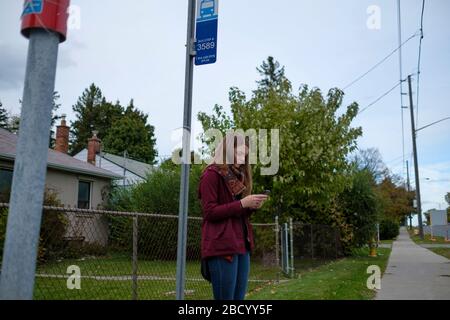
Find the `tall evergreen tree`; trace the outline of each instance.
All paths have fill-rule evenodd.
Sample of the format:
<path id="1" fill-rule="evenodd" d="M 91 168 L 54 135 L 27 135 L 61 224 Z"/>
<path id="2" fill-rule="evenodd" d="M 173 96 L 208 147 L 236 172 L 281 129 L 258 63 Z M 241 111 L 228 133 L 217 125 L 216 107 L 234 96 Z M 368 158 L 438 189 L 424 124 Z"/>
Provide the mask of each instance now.
<path id="1" fill-rule="evenodd" d="M 88 140 L 92 135 L 92 131 L 94 130 L 98 131 L 98 138 L 103 139 L 106 135 L 108 130 L 112 127 L 112 123 L 117 119 L 121 117 L 124 111 L 122 106 L 117 101 L 115 105 L 106 101 L 100 89 L 95 84 L 91 84 L 89 88 L 86 89 L 78 99 L 77 103 L 72 107 L 77 119 L 71 123 L 71 142 L 70 153 L 73 155 L 87 147 Z"/>
<path id="2" fill-rule="evenodd" d="M 258 89 L 254 91 L 255 96 L 261 95 L 265 96 L 271 92 L 275 92 L 278 94 L 285 93 L 289 93 L 292 88 L 291 83 L 285 76 L 285 68 L 280 66 L 279 62 L 275 60 L 270 55 L 267 60 L 262 62 L 261 66 L 256 68 L 260 75 L 262 79 L 257 81 Z"/>
<path id="3" fill-rule="evenodd" d="M 1 100 L 0 103 L 0 128 L 8 129 L 9 125 L 9 121 L 8 114 L 5 108 L 4 109 Z"/>
<path id="4" fill-rule="evenodd" d="M 61 104 L 57 103 L 60 97 L 59 93 L 56 90 L 53 94 L 53 98 L 52 105 L 53 103 L 52 109 L 52 113 L 51 126 L 50 133 L 49 148 L 50 148 L 54 149 L 56 140 L 54 127 L 56 123 L 56 121 L 60 119 L 62 117 L 56 114 Z"/>

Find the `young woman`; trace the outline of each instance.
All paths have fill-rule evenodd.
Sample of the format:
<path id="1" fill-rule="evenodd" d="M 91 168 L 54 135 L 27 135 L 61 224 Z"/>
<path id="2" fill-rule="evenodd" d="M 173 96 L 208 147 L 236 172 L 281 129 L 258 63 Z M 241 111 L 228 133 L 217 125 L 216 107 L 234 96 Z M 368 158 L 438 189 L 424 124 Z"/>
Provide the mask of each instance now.
<path id="1" fill-rule="evenodd" d="M 203 215 L 201 248 L 202 262 L 202 273 L 212 283 L 213 295 L 216 300 L 243 300 L 246 294 L 250 263 L 250 253 L 254 247 L 253 230 L 249 218 L 254 211 L 262 206 L 263 202 L 267 199 L 267 195 L 252 195 L 252 179 L 248 153 L 248 140 L 236 133 L 232 133 L 225 136 L 217 148 L 212 163 L 206 167 L 200 179 L 198 194 L 201 201 Z"/>

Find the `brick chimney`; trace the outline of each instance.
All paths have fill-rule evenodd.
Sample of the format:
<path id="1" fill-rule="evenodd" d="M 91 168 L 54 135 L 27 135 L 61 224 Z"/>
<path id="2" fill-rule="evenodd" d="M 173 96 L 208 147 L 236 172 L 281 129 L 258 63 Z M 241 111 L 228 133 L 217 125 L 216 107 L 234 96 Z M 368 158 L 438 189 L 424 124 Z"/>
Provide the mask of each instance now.
<path id="1" fill-rule="evenodd" d="M 56 134 L 55 151 L 61 152 L 66 154 L 68 153 L 69 143 L 69 129 L 70 129 L 66 124 L 66 116 L 64 113 L 61 117 L 61 122 L 59 126 L 57 126 Z"/>
<path id="2" fill-rule="evenodd" d="M 88 152 L 87 161 L 92 164 L 95 165 L 96 163 L 96 153 L 97 155 L 100 151 L 100 148 L 101 140 L 97 137 L 98 131 L 93 131 L 93 135 L 88 141 Z"/>

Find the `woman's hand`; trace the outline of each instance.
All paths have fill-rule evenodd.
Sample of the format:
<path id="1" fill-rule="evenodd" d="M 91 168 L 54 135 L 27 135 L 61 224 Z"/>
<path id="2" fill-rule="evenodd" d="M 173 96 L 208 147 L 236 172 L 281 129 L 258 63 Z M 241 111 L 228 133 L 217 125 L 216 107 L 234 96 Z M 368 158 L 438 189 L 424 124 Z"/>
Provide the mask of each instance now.
<path id="1" fill-rule="evenodd" d="M 268 196 L 263 194 L 256 194 L 252 195 L 249 195 L 244 198 L 240 200 L 243 208 L 246 208 L 259 209 L 262 205 L 265 200 L 267 200 Z"/>

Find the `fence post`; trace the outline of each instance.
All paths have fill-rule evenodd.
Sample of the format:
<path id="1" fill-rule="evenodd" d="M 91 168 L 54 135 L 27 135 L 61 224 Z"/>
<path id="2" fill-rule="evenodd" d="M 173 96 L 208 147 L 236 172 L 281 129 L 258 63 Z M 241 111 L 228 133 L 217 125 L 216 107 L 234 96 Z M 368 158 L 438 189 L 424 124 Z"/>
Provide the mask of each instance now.
<path id="1" fill-rule="evenodd" d="M 290 262 L 291 266 L 290 267 L 290 272 L 292 278 L 294 275 L 295 270 L 294 267 L 294 259 L 293 240 L 293 220 L 291 216 L 289 219 L 290 243 L 290 257 L 291 261 Z"/>
<path id="2" fill-rule="evenodd" d="M 284 222 L 282 229 L 282 266 L 283 272 L 287 275 L 289 275 L 289 253 L 288 234 L 288 224 Z"/>
<path id="3" fill-rule="evenodd" d="M 338 256 L 338 231 L 335 227 L 334 231 L 335 229 L 335 257 L 337 260 Z"/>
<path id="4" fill-rule="evenodd" d="M 280 265 L 280 260 L 279 253 L 280 255 L 279 248 L 279 220 L 278 216 L 279 215 L 275 216 L 275 248 L 276 262 L 276 266 L 279 267 Z"/>
<path id="5" fill-rule="evenodd" d="M 138 291 L 137 293 L 138 285 L 138 273 L 137 275 L 138 269 L 138 217 L 134 215 L 133 220 L 133 229 L 132 231 L 133 235 L 132 262 L 132 300 L 137 300 L 138 298 Z"/>
<path id="6" fill-rule="evenodd" d="M 310 234 L 311 250 L 311 258 L 314 259 L 314 248 L 313 233 L 313 226 L 314 225 L 310 224 Z"/>

